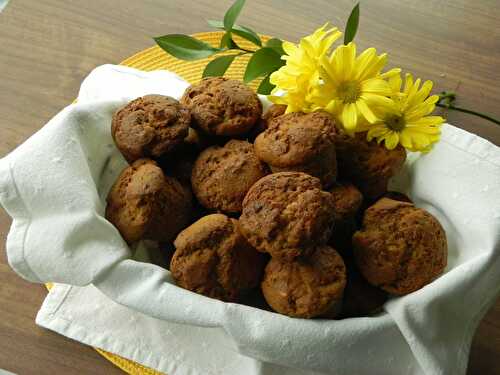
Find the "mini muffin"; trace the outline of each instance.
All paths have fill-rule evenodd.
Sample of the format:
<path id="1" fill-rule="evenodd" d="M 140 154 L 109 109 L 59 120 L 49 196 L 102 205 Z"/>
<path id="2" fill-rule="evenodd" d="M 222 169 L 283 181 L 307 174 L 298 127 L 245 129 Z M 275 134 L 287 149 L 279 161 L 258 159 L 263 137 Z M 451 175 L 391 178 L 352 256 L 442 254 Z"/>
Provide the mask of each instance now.
<path id="1" fill-rule="evenodd" d="M 304 318 L 311 318 L 323 315 L 333 318 L 340 309 L 344 289 L 346 282 L 346 268 L 340 255 L 332 248 L 328 246 L 318 246 L 310 256 L 297 258 L 292 261 L 286 261 L 276 258 L 272 258 L 266 267 L 261 287 L 266 301 L 276 312 L 293 317 Z"/>
<path id="2" fill-rule="evenodd" d="M 224 147 L 214 146 L 203 151 L 199 156 L 193 166 L 191 180 L 194 193 L 201 204 L 207 209 L 229 213 L 241 213 L 243 198 L 252 185 L 268 173 L 267 166 L 256 157 L 252 144 L 239 140 L 230 140 Z"/>
<path id="3" fill-rule="evenodd" d="M 256 93 L 242 82 L 221 77 L 212 77 L 203 79 L 199 84 L 190 86 L 185 92 L 180 102 L 190 109 L 192 116 L 192 125 L 197 128 L 211 135 L 233 137 L 238 136 L 242 136 L 248 133 L 261 117 L 262 113 L 262 105 Z"/>
<path id="4" fill-rule="evenodd" d="M 283 115 L 285 113 L 287 106 L 280 104 L 272 104 L 266 111 L 258 122 L 254 127 L 249 135 L 249 139 L 254 139 L 261 133 L 265 131 L 268 127 L 270 121 L 276 117 Z"/>
<path id="5" fill-rule="evenodd" d="M 265 264 L 265 257 L 252 248 L 240 233 L 238 227 L 238 221 L 221 214 L 212 214 L 202 218 L 181 232 L 176 239 L 174 243 L 176 249 L 170 265 L 170 270 L 175 281 L 181 287 L 200 294 L 225 301 L 236 301 L 242 293 L 247 292 L 259 284 Z"/>
<path id="6" fill-rule="evenodd" d="M 337 182 L 332 189 L 329 189 L 334 201 L 335 213 L 335 221 L 332 234 L 330 241 L 330 244 L 336 249 L 343 252 L 348 251 L 351 247 L 351 242 L 352 236 L 356 230 L 356 215 L 362 205 L 363 197 L 359 190 L 352 184 L 348 182 Z"/>
<path id="7" fill-rule="evenodd" d="M 347 282 L 344 293 L 341 316 L 342 318 L 357 317 L 365 316 L 374 314 L 380 311 L 383 305 L 387 300 L 387 293 L 367 282 L 356 268 L 355 265 L 346 261 L 347 273 Z"/>
<path id="8" fill-rule="evenodd" d="M 295 112 L 276 117 L 271 120 L 267 129 L 257 137 L 254 144 L 256 153 L 259 158 L 268 164 L 273 172 L 288 171 L 294 171 L 303 172 L 319 178 L 325 187 L 330 186 L 335 181 L 337 172 L 335 146 L 335 124 L 330 115 L 324 112 L 303 113 Z"/>
<path id="9" fill-rule="evenodd" d="M 189 111 L 176 100 L 170 97 L 158 95 L 146 95 L 130 102 L 115 113 L 112 122 L 112 136 L 118 148 L 129 163 L 142 158 L 149 158 L 158 159 L 161 155 L 173 151 L 183 140 L 188 134 L 188 130 L 191 119 Z"/>
<path id="10" fill-rule="evenodd" d="M 164 175 L 163 171 L 154 161 L 147 159 L 140 159 L 124 170 L 120 175 L 108 194 L 106 212 L 106 217 L 120 232 L 126 242 L 131 243 L 141 239 L 146 239 L 162 241 L 171 241 L 189 222 L 191 214 L 192 196 L 176 179 Z"/>
<path id="11" fill-rule="evenodd" d="M 336 136 L 336 151 L 339 174 L 340 178 L 346 179 L 353 182 L 360 190 L 367 201 L 373 201 L 386 193 L 389 179 L 393 176 L 400 170 L 404 163 L 406 158 L 406 153 L 403 147 L 399 146 L 392 150 L 388 150 L 385 146 L 374 141 L 370 142 L 366 141 L 366 133 L 358 133 L 354 138 L 342 132 Z"/>
<path id="12" fill-rule="evenodd" d="M 247 194 L 243 202 L 243 210 L 240 219 L 240 226 L 243 234 L 247 239 L 257 250 L 268 253 L 273 257 L 284 258 L 289 260 L 301 255 L 308 255 L 315 247 L 326 243 L 330 237 L 334 221 L 334 201 L 331 194 L 322 190 L 320 180 L 304 173 L 296 172 L 282 172 L 266 176 L 253 185 Z"/>
<path id="13" fill-rule="evenodd" d="M 353 237 L 354 255 L 359 269 L 368 282 L 392 294 L 401 295 L 410 293 L 423 287 L 442 273 L 446 266 L 447 260 L 447 243 L 445 233 L 437 219 L 428 212 L 409 203 L 383 198 L 365 211 L 362 229 L 356 232 Z"/>

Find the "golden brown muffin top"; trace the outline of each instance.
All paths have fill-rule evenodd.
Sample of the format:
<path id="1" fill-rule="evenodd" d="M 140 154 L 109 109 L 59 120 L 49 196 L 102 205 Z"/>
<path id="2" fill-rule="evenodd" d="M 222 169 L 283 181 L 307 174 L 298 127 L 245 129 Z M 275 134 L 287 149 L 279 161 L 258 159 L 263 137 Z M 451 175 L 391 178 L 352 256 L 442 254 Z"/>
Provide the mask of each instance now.
<path id="1" fill-rule="evenodd" d="M 256 157 L 252 144 L 245 141 L 231 140 L 224 147 L 213 146 L 203 151 L 197 159 L 193 167 L 191 179 L 193 190 L 201 204 L 208 209 L 231 213 L 241 212 L 243 200 L 247 192 L 253 184 L 268 173 L 267 166 Z"/>
<path id="2" fill-rule="evenodd" d="M 132 101 L 120 109 L 114 114 L 112 122 L 112 134 L 117 146 L 129 162 L 146 157 L 156 158 L 175 149 L 188 134 L 188 130 L 191 119 L 189 111 L 173 98 L 160 95 L 146 95 Z"/>
<path id="3" fill-rule="evenodd" d="M 307 174 L 296 172 L 282 172 L 269 175 L 261 179 L 250 188 L 243 202 L 243 209 L 240 221 L 242 232 L 249 242 L 259 251 L 268 252 L 271 256 L 291 259 L 297 256 L 309 253 L 316 246 L 327 242 L 331 234 L 334 218 L 334 203 L 331 194 L 322 190 L 320 180 Z"/>
<path id="4" fill-rule="evenodd" d="M 171 241 L 188 221 L 191 213 L 191 196 L 181 185 L 177 180 L 164 175 L 160 167 L 153 161 L 149 159 L 139 159 L 122 172 L 108 194 L 106 212 L 106 218 L 112 222 L 117 228 L 126 242 L 131 243 L 141 239 L 148 239 L 164 241 Z"/>
<path id="5" fill-rule="evenodd" d="M 171 272 L 178 285 L 189 290 L 211 297 L 227 301 L 235 301 L 241 293 L 257 286 L 261 276 L 264 265 L 264 257 L 253 249 L 239 232 L 237 220 L 233 219 L 221 214 L 212 214 L 201 218 L 179 234 L 174 243 L 176 250 L 171 262 Z"/>
<path id="6" fill-rule="evenodd" d="M 272 258 L 266 267 L 264 278 L 262 282 L 262 289 L 267 302 L 276 311 L 292 317 L 309 318 L 329 313 L 333 310 L 338 310 L 346 282 L 346 268 L 340 255 L 332 248 L 328 246 L 319 246 L 310 256 L 297 258 L 292 261 L 286 261 L 276 258 Z"/>
<path id="7" fill-rule="evenodd" d="M 289 167 L 299 165 L 306 164 L 317 157 L 323 152 L 324 148 L 330 148 L 334 149 L 334 143 L 336 131 L 334 122 L 329 114 L 322 112 L 305 113 L 299 112 L 294 112 L 276 117 L 271 120 L 267 129 L 256 138 L 255 143 L 255 147 L 257 155 L 260 159 L 271 165 L 278 167 Z"/>
<path id="8" fill-rule="evenodd" d="M 430 213 L 411 204 L 386 198 L 382 198 L 365 211 L 362 229 L 356 232 L 353 238 L 354 252 L 357 264 L 364 277 L 371 283 L 393 294 L 401 295 L 415 291 L 430 282 L 445 269 L 447 261 L 447 243 L 445 233 L 439 221 Z"/>
<path id="9" fill-rule="evenodd" d="M 256 123 L 260 118 L 262 114 L 262 105 L 257 95 L 250 88 L 240 81 L 232 80 L 222 77 L 209 77 L 201 80 L 198 84 L 190 86 L 185 92 L 180 102 L 185 105 L 190 109 L 192 114 L 193 126 L 197 127 L 209 134 L 220 136 L 241 136 L 247 133 Z"/>

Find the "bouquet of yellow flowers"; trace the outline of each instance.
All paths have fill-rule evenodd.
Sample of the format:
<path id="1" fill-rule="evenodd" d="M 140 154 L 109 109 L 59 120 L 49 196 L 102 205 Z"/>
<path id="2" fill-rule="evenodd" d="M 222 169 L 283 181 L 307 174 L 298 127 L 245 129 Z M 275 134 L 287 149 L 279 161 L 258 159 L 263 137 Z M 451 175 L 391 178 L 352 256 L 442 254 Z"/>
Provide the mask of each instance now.
<path id="1" fill-rule="evenodd" d="M 411 74 L 406 74 L 404 89 L 402 86 L 401 69 L 397 68 L 382 73 L 387 61 L 387 54 L 377 55 L 375 48 L 369 48 L 358 54 L 354 42 L 338 46 L 331 52 L 332 46 L 341 35 L 337 28 L 329 28 L 325 25 L 312 34 L 303 38 L 298 45 L 288 42 L 283 43 L 285 65 L 270 75 L 270 82 L 276 86 L 269 98 L 274 103 L 287 105 L 287 112 L 310 112 L 322 110 L 331 113 L 343 127 L 347 133 L 366 131 L 369 140 L 375 138 L 389 149 L 393 149 L 399 144 L 411 151 L 429 151 L 434 143 L 439 140 L 440 127 L 444 120 L 441 116 L 428 116 L 433 112 L 436 102 L 440 99 L 438 95 L 429 96 L 433 83 L 427 80 L 422 86 L 420 79 L 414 80 Z M 280 92 L 284 95 L 275 95 Z"/>
<path id="2" fill-rule="evenodd" d="M 297 44 L 273 38 L 264 43 L 256 32 L 247 27 L 234 24 L 246 1 L 238 0 L 227 10 L 223 21 L 208 21 L 209 25 L 225 31 L 218 48 L 186 35 L 172 34 L 154 38 L 159 46 L 177 58 L 191 60 L 203 58 L 220 53 L 225 53 L 207 64 L 203 76 L 222 76 L 235 59 L 246 54 L 252 54 L 245 71 L 244 81 L 249 82 L 263 77 L 257 92 L 268 95 L 270 102 L 287 106 L 286 113 L 325 111 L 334 116 L 342 129 L 350 136 L 363 131 L 369 141 L 374 139 L 389 149 L 395 149 L 399 144 L 410 151 L 428 152 L 440 138 L 440 128 L 444 121 L 443 117 L 431 114 L 437 106 L 474 114 L 499 124 L 500 121 L 483 114 L 454 106 L 455 93 L 443 92 L 439 95 L 430 95 L 434 83 L 428 80 L 422 83 L 420 78 L 415 80 L 411 73 L 404 74 L 404 86 L 399 67 L 384 71 L 388 56 L 384 53 L 378 55 L 375 48 L 369 48 L 359 53 L 353 40 L 357 31 L 359 20 L 359 3 L 353 8 L 346 25 L 343 44 L 335 46 L 336 41 L 342 36 L 342 32 L 325 24 L 310 35 L 303 37 Z M 258 48 L 254 50 L 243 49 L 233 40 L 233 34 L 252 42 Z"/>

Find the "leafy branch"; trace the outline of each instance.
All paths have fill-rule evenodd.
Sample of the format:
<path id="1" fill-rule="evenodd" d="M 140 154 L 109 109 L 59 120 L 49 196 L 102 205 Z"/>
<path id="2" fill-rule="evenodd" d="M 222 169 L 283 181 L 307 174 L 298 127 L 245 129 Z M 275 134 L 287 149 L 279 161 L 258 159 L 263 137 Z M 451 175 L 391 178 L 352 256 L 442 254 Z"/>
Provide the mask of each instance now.
<path id="1" fill-rule="evenodd" d="M 257 91 L 261 94 L 269 94 L 275 86 L 270 83 L 270 75 L 286 63 L 280 57 L 285 54 L 282 47 L 283 41 L 277 38 L 273 38 L 264 43 L 256 32 L 248 27 L 236 24 L 237 19 L 245 3 L 245 0 L 236 0 L 226 13 L 222 21 L 208 20 L 208 25 L 216 29 L 226 31 L 221 39 L 219 47 L 214 47 L 209 44 L 187 35 L 175 34 L 170 34 L 154 38 L 157 44 L 168 53 L 177 58 L 184 60 L 194 60 L 206 58 L 217 54 L 224 53 L 224 55 L 215 58 L 208 63 L 203 72 L 203 77 L 223 76 L 234 60 L 243 55 L 251 54 L 244 75 L 244 81 L 247 83 L 259 78 L 263 79 Z M 240 46 L 233 39 L 234 34 L 252 43 L 256 49 L 247 49 Z"/>

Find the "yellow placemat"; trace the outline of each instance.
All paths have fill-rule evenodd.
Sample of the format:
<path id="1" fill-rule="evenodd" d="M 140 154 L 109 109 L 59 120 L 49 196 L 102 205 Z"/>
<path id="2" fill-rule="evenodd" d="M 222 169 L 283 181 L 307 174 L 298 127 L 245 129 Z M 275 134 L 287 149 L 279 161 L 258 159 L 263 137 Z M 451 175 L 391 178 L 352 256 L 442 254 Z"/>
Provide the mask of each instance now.
<path id="1" fill-rule="evenodd" d="M 196 83 L 201 79 L 203 71 L 206 65 L 212 58 L 208 58 L 194 61 L 185 61 L 179 60 L 169 55 L 157 46 L 155 46 L 137 53 L 119 64 L 146 71 L 165 69 L 174 72 L 190 83 Z M 124 358 L 97 348 L 93 348 L 108 360 L 129 374 L 138 375 L 161 375 L 161 373 Z M 250 55 L 245 55 L 236 58 L 225 74 L 226 77 L 242 80 L 245 68 Z M 218 47 L 223 32 L 206 32 L 202 33 L 193 34 L 193 36 L 214 46 Z M 235 36 L 235 40 L 242 48 L 249 49 L 255 49 L 254 45 L 247 41 Z M 250 84 L 252 88 L 256 89 L 261 81 L 255 81 Z M 269 40 L 269 36 L 261 36 L 263 41 Z M 46 284 L 49 291 L 53 284 Z"/>

